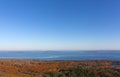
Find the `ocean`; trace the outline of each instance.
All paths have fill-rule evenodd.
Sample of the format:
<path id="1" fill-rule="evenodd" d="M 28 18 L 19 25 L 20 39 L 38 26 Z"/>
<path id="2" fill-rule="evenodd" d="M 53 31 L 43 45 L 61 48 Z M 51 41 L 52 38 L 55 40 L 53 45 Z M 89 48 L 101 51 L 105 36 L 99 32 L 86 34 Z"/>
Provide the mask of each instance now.
<path id="1" fill-rule="evenodd" d="M 90 50 L 82 50 L 84 51 L 80 50 L 82 51 L 12 51 L 14 52 L 7 51 L 9 52 L 5 51 L 1 51 L 0 54 L 0 58 L 11 59 L 30 59 L 45 60 L 107 60 L 120 61 L 120 50 L 92 50 L 94 51 Z"/>

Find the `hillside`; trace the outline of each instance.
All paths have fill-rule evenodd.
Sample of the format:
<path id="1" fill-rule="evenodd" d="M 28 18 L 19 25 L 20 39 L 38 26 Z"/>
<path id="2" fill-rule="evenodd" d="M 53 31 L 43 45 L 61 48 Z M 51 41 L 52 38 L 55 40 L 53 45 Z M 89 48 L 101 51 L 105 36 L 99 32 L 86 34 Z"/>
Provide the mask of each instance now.
<path id="1" fill-rule="evenodd" d="M 32 60 L 25 60 L 9 59 L 0 59 L 0 77 L 120 77 L 120 61 L 107 61 L 103 60 L 99 61 L 48 61 Z"/>

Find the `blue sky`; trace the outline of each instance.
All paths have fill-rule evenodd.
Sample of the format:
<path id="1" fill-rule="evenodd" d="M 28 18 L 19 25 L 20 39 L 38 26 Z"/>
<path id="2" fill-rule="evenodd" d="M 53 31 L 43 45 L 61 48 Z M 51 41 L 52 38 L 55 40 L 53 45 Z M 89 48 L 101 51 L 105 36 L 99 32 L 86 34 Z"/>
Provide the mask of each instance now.
<path id="1" fill-rule="evenodd" d="M 120 0 L 0 0 L 0 50 L 105 50 L 119 50 L 120 48 Z"/>

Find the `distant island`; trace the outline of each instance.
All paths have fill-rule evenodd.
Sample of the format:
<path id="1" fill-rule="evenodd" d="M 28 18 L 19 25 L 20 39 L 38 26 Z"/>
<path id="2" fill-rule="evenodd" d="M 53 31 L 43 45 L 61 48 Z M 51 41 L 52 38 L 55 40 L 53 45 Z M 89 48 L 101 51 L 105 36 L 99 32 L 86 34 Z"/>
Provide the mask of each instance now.
<path id="1" fill-rule="evenodd" d="M 45 60 L 44 61 L 38 60 L 29 60 L 25 59 L 27 60 L 17 59 L 0 59 L 0 77 L 120 77 L 120 61 L 101 60 L 81 60 L 77 61 L 73 60 L 64 60 L 66 61 L 62 60 L 52 61 L 53 60 L 49 61 Z"/>
<path id="2" fill-rule="evenodd" d="M 120 77 L 120 0 L 0 0 L 0 77 Z"/>

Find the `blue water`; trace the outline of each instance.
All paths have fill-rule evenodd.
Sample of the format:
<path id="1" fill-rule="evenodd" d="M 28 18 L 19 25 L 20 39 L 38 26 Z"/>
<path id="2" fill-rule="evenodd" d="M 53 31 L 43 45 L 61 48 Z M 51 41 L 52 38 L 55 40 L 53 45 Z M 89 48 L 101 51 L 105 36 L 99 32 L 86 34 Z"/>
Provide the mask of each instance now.
<path id="1" fill-rule="evenodd" d="M 26 52 L 24 51 L 8 52 L 2 51 L 0 53 L 0 58 L 5 58 L 20 59 L 32 59 L 47 60 L 115 60 L 120 61 L 120 50 L 98 50 L 100 51 L 96 50 L 98 51 L 29 51 L 31 52 L 27 51 Z"/>

